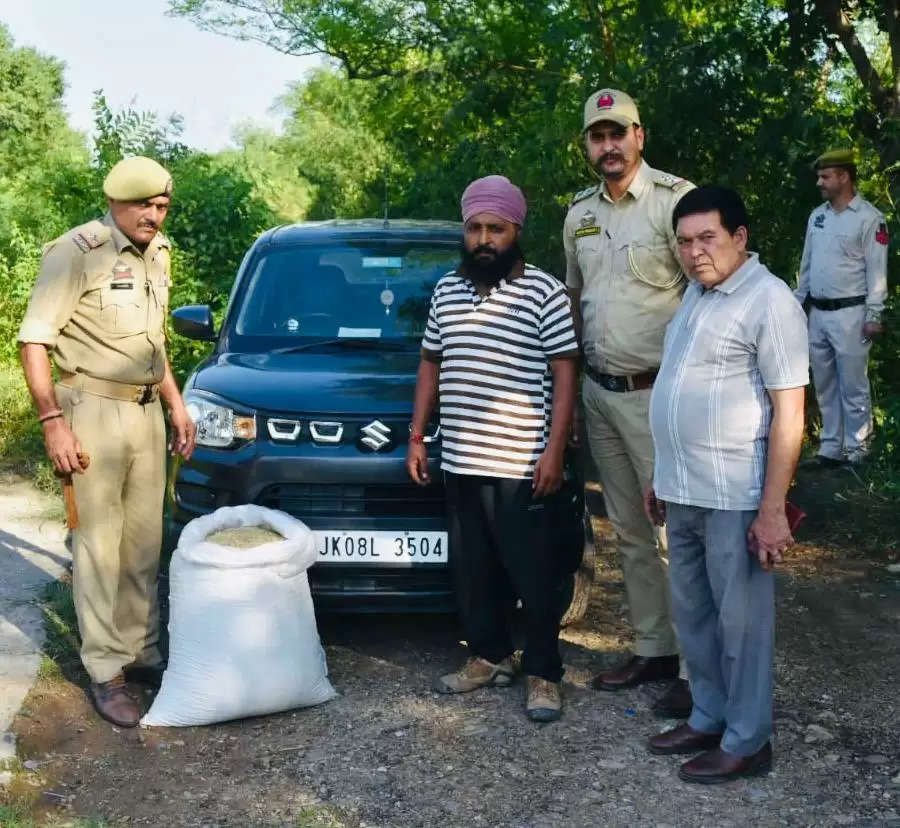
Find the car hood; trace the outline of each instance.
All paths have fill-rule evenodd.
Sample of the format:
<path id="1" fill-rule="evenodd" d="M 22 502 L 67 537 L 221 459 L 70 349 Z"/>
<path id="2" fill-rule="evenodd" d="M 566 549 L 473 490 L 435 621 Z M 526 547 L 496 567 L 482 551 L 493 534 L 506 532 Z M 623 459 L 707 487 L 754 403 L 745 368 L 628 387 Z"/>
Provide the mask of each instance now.
<path id="1" fill-rule="evenodd" d="M 419 356 L 418 351 L 386 352 L 351 351 L 337 353 L 309 352 L 293 354 L 253 353 L 226 353 L 217 355 L 200 367 L 192 379 L 191 388 L 213 393 L 239 405 L 272 413 L 397 414 L 411 411 Z"/>

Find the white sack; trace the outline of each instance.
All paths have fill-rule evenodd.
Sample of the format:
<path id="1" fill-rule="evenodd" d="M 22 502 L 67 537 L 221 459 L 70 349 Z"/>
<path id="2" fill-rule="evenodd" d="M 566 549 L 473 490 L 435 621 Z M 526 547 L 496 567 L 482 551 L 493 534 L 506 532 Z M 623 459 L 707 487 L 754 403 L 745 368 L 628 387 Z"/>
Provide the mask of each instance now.
<path id="1" fill-rule="evenodd" d="M 170 567 L 169 659 L 159 692 L 141 724 L 147 726 L 182 726 L 201 725 L 323 703 L 337 695 L 328 679 L 325 655 L 320 643 L 306 571 L 316 559 L 314 535 L 304 524 L 285 513 L 253 505 L 223 508 L 190 522 L 183 530 Z M 286 540 L 243 549 L 208 543 L 205 538 L 216 530 L 263 525 L 282 535 Z"/>

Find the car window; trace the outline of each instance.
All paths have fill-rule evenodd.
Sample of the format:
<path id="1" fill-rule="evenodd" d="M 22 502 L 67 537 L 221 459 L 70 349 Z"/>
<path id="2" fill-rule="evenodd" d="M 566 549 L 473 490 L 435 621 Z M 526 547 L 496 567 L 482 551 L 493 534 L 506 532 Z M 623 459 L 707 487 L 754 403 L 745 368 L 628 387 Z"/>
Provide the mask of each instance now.
<path id="1" fill-rule="evenodd" d="M 424 331 L 431 294 L 439 278 L 457 266 L 460 248 L 453 244 L 365 244 L 302 246 L 271 250 L 258 260 L 248 278 L 235 325 L 237 335 L 283 339 L 285 344 L 311 337 L 420 338 Z"/>

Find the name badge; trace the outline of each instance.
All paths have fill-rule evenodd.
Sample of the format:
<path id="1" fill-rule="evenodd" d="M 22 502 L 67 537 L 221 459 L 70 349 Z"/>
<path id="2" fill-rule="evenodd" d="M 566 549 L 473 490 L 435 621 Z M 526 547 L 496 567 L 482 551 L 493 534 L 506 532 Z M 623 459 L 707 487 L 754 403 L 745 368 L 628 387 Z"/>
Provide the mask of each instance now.
<path id="1" fill-rule="evenodd" d="M 130 290 L 134 288 L 134 282 L 119 281 L 115 281 L 110 284 L 110 289 L 115 290 L 122 290 L 126 289 Z"/>

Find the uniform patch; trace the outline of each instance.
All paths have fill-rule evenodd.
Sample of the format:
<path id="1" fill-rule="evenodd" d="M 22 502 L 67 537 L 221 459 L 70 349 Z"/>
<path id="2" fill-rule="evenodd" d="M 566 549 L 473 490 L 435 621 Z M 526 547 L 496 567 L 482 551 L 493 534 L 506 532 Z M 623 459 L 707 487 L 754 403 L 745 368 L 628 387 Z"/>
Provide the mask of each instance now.
<path id="1" fill-rule="evenodd" d="M 122 280 L 134 280 L 134 275 L 130 266 L 121 260 L 117 260 L 112 269 L 112 277 L 113 281 Z"/>
<path id="2" fill-rule="evenodd" d="M 594 225 L 589 225 L 591 226 L 586 226 L 576 229 L 575 234 L 574 234 L 576 238 L 598 234 L 601 232 L 601 227 Z"/>
<path id="3" fill-rule="evenodd" d="M 92 249 L 99 246 L 104 242 L 101 242 L 96 233 L 79 233 L 72 236 L 72 241 L 84 252 L 88 252 Z"/>
<path id="4" fill-rule="evenodd" d="M 596 104 L 597 109 L 599 110 L 612 108 L 614 104 L 614 98 L 611 94 L 607 93 L 598 97 Z"/>
<path id="5" fill-rule="evenodd" d="M 815 220 L 814 218 L 813 226 L 819 229 L 824 228 L 825 216 L 824 212 L 816 215 Z"/>
<path id="6" fill-rule="evenodd" d="M 875 239 L 879 244 L 883 245 L 887 245 L 889 242 L 889 237 L 887 227 L 885 222 L 880 223 L 877 231 L 875 235 Z"/>
<path id="7" fill-rule="evenodd" d="M 587 188 L 576 193 L 571 199 L 570 206 L 575 203 L 591 196 L 597 192 L 599 188 L 597 184 Z"/>

